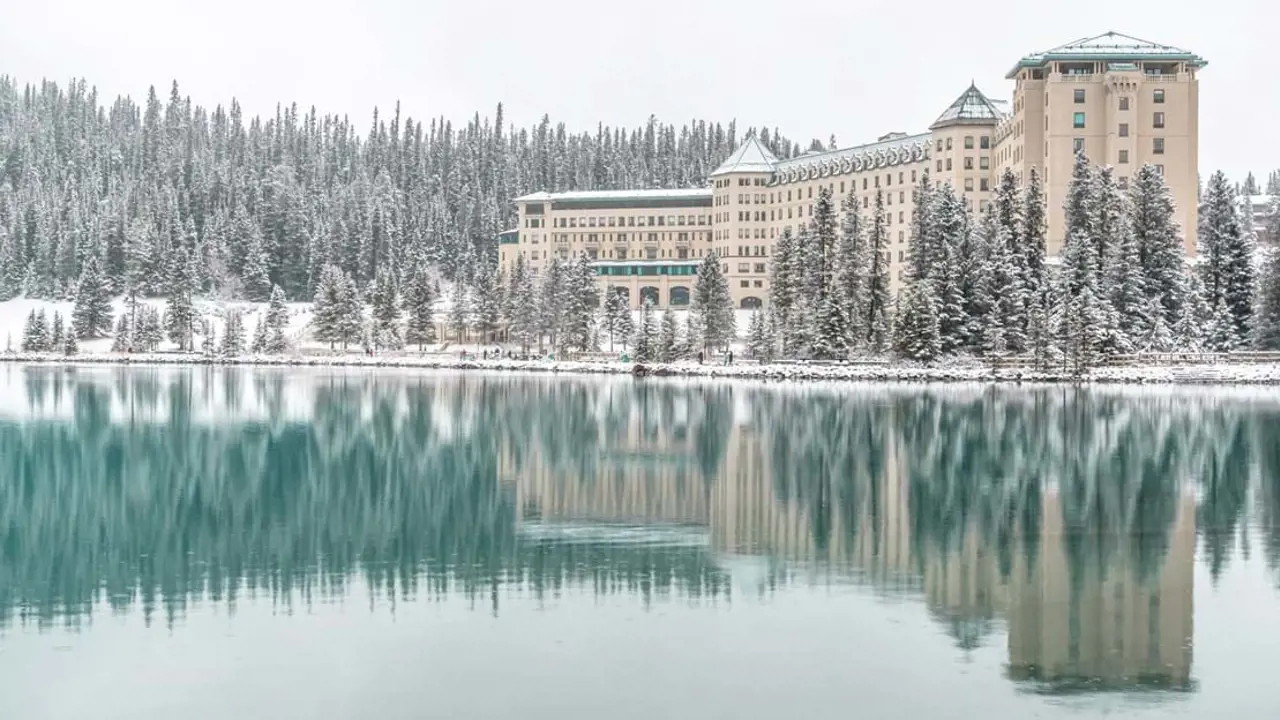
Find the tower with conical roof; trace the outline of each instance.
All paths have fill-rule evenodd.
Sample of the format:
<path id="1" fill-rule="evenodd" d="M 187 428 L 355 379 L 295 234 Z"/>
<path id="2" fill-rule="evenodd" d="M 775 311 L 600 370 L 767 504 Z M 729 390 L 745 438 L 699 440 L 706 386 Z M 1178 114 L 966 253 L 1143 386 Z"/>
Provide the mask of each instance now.
<path id="1" fill-rule="evenodd" d="M 934 165 L 932 169 L 934 182 L 950 184 L 968 200 L 975 211 L 987 205 L 993 187 L 992 166 L 996 127 L 1006 113 L 972 83 L 969 87 L 954 100 L 930 126 Z"/>
<path id="2" fill-rule="evenodd" d="M 770 211 L 770 184 L 779 160 L 754 135 L 750 135 L 741 144 L 710 176 L 713 196 L 713 248 L 721 258 L 735 306 L 744 309 L 761 308 L 768 296 L 769 276 L 766 259 L 771 253 L 774 219 Z"/>

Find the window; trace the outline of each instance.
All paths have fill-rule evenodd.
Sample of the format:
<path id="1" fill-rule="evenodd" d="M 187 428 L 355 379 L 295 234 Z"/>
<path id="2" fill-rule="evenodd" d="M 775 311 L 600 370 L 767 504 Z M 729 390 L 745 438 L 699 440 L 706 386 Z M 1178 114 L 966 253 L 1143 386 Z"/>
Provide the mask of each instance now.
<path id="1" fill-rule="evenodd" d="M 943 150 L 943 141 L 940 137 L 937 141 L 937 151 L 940 152 Z"/>
<path id="2" fill-rule="evenodd" d="M 974 136 L 964 136 L 964 149 L 974 149 Z"/>
<path id="3" fill-rule="evenodd" d="M 1159 104 L 1163 104 L 1165 101 L 1165 91 L 1162 89 L 1157 89 L 1153 91 L 1153 99 L 1154 103 Z"/>
<path id="4" fill-rule="evenodd" d="M 1158 175 L 1163 176 L 1164 174 L 1164 165 L 1160 164 L 1157 164 L 1154 166 Z"/>
<path id="5" fill-rule="evenodd" d="M 969 156 L 965 156 L 963 160 L 963 165 L 965 170 L 970 170 L 974 169 L 973 157 Z"/>
<path id="6" fill-rule="evenodd" d="M 1124 111 L 1130 110 L 1129 109 L 1130 98 L 1126 96 L 1127 97 L 1119 97 L 1119 110 Z"/>
<path id="7" fill-rule="evenodd" d="M 1075 104 L 1081 104 L 1085 103 L 1086 99 L 1086 93 L 1085 89 L 1075 89 L 1073 92 L 1073 99 Z"/>
<path id="8" fill-rule="evenodd" d="M 1118 185 L 1120 189 L 1128 189 L 1128 180 L 1129 180 L 1127 176 L 1122 176 L 1118 178 Z"/>
<path id="9" fill-rule="evenodd" d="M 980 149 L 990 149 L 990 136 L 984 136 L 986 135 L 980 137 L 980 141 L 979 145 Z"/>
<path id="10" fill-rule="evenodd" d="M 937 172 L 942 172 L 943 168 L 943 163 L 942 159 L 938 159 L 936 162 L 936 168 Z"/>
<path id="11" fill-rule="evenodd" d="M 766 265 L 763 263 L 755 263 L 753 267 L 755 273 L 759 273 L 762 274 L 766 272 Z"/>
<path id="12" fill-rule="evenodd" d="M 1073 153 L 1080 153 L 1084 152 L 1085 145 L 1084 138 L 1073 138 Z"/>
<path id="13" fill-rule="evenodd" d="M 1165 126 L 1165 112 L 1154 112 L 1153 117 L 1153 127 L 1157 129 L 1163 129 Z"/>
<path id="14" fill-rule="evenodd" d="M 1160 155 L 1164 154 L 1165 147 L 1164 138 L 1153 138 L 1153 154 Z"/>
<path id="15" fill-rule="evenodd" d="M 750 286 L 750 281 L 748 280 L 741 280 L 740 283 L 740 287 L 745 288 L 749 288 Z"/>
<path id="16" fill-rule="evenodd" d="M 753 283 L 755 288 L 762 288 L 763 286 L 763 281 L 761 280 L 754 280 Z"/>
<path id="17" fill-rule="evenodd" d="M 952 159 L 948 157 L 945 161 L 945 167 L 948 171 L 952 170 Z"/>
<path id="18" fill-rule="evenodd" d="M 1128 123 L 1120 123 L 1118 133 L 1119 137 L 1129 137 L 1129 127 Z"/>
<path id="19" fill-rule="evenodd" d="M 747 263 L 739 263 L 736 270 L 740 273 L 746 273 L 750 272 L 750 265 Z"/>
<path id="20" fill-rule="evenodd" d="M 983 170 L 989 169 L 990 165 L 989 157 L 984 156 L 979 159 L 979 168 Z"/>
<path id="21" fill-rule="evenodd" d="M 1073 128 L 1080 129 L 1085 128 L 1085 112 L 1075 112 L 1073 115 Z"/>
<path id="22" fill-rule="evenodd" d="M 946 137 L 946 149 L 951 151 L 952 147 L 952 138 L 948 137 L 947 139 Z"/>
<path id="23" fill-rule="evenodd" d="M 979 189 L 982 191 L 989 191 L 989 178 L 980 178 L 979 185 Z"/>
<path id="24" fill-rule="evenodd" d="M 1129 155 L 1127 149 L 1120 149 L 1118 156 L 1118 164 L 1127 164 L 1129 161 Z"/>
<path id="25" fill-rule="evenodd" d="M 964 178 L 964 191 L 973 191 L 974 185 L 973 178 Z"/>

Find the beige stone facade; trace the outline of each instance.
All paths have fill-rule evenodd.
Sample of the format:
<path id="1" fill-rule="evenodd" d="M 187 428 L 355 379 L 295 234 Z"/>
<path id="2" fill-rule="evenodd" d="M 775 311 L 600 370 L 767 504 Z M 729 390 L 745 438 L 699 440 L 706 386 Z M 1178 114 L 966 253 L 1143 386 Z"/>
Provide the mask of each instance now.
<path id="1" fill-rule="evenodd" d="M 1056 256 L 1063 242 L 1063 202 L 1077 150 L 1083 150 L 1094 163 L 1111 165 L 1123 185 L 1146 163 L 1159 166 L 1171 188 L 1189 255 L 1195 250 L 1198 171 L 1198 71 L 1206 61 L 1187 51 L 1110 32 L 1022 58 L 1006 77 L 1015 82 L 1012 104 L 991 100 L 972 84 L 922 134 L 890 133 L 871 143 L 780 160 L 751 136 L 711 175 L 709 187 L 703 189 L 536 193 L 515 199 L 520 224 L 500 238 L 500 262 L 508 271 L 521 254 L 535 271 L 556 257 L 570 259 L 587 255 L 596 265 L 602 285 L 626 292 L 635 308 L 646 298 L 662 309 L 687 306 L 697 264 L 712 250 L 721 258 L 737 308 L 761 307 L 768 298 L 770 259 L 776 239 L 789 228 L 793 233 L 810 220 L 819 187 L 830 188 L 839 207 L 851 198 L 870 221 L 878 196 L 882 198 L 893 292 L 900 290 L 907 261 L 915 183 L 927 172 L 932 182 L 952 184 L 978 212 L 985 207 L 1005 167 L 1024 183 L 1032 167 L 1042 175 L 1046 194 L 1048 252 Z"/>

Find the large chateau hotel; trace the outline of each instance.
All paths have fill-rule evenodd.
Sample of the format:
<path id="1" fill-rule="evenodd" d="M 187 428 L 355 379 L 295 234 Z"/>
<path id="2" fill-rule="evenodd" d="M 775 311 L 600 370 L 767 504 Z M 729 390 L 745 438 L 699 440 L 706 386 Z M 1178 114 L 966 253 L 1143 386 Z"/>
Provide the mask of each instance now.
<path id="1" fill-rule="evenodd" d="M 890 132 L 869 143 L 780 160 L 750 136 L 710 176 L 709 187 L 697 189 L 535 193 L 516 198 L 519 226 L 500 236 L 500 264 L 508 273 L 519 255 L 535 270 L 556 258 L 590 257 L 602 283 L 627 294 L 636 308 L 646 299 L 662 309 L 688 305 L 698 263 L 711 250 L 722 258 L 736 307 L 760 307 L 768 300 L 771 248 L 784 230 L 798 231 L 811 217 L 818 187 L 827 186 L 839 201 L 852 194 L 867 214 L 883 192 L 894 291 L 900 286 L 906 262 L 915 184 L 926 171 L 933 183 L 950 183 L 977 211 L 985 207 L 1006 167 L 1023 182 L 1034 167 L 1043 179 L 1047 202 L 1049 254 L 1056 255 L 1063 241 L 1063 200 L 1072 174 L 1075 152 L 1083 150 L 1093 162 L 1113 166 L 1122 186 L 1145 163 L 1161 169 L 1175 199 L 1188 253 L 1194 252 L 1198 174 L 1198 72 L 1207 62 L 1193 52 L 1112 32 L 1020 58 L 1005 76 L 1014 83 L 1012 101 L 993 100 L 971 84 L 921 133 Z"/>

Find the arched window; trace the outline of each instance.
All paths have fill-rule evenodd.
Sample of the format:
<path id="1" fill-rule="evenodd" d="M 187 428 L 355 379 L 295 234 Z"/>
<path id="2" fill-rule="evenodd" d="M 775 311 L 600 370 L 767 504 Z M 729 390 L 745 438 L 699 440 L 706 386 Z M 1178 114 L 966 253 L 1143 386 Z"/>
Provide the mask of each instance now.
<path id="1" fill-rule="evenodd" d="M 669 291 L 669 305 L 673 307 L 680 306 L 688 306 L 690 303 L 690 292 L 688 287 L 682 286 L 672 286 Z"/>
<path id="2" fill-rule="evenodd" d="M 628 287 L 622 286 L 611 286 L 611 290 L 615 293 L 622 296 L 626 300 L 629 305 L 630 303 L 630 291 Z"/>
<path id="3" fill-rule="evenodd" d="M 749 296 L 743 298 L 740 303 L 740 308 L 745 309 L 759 309 L 762 307 L 763 303 L 759 297 Z"/>
<path id="4" fill-rule="evenodd" d="M 640 298 L 641 304 L 649 303 L 655 307 L 658 307 L 660 303 L 660 292 L 657 287 L 649 286 L 645 286 L 640 289 Z"/>

